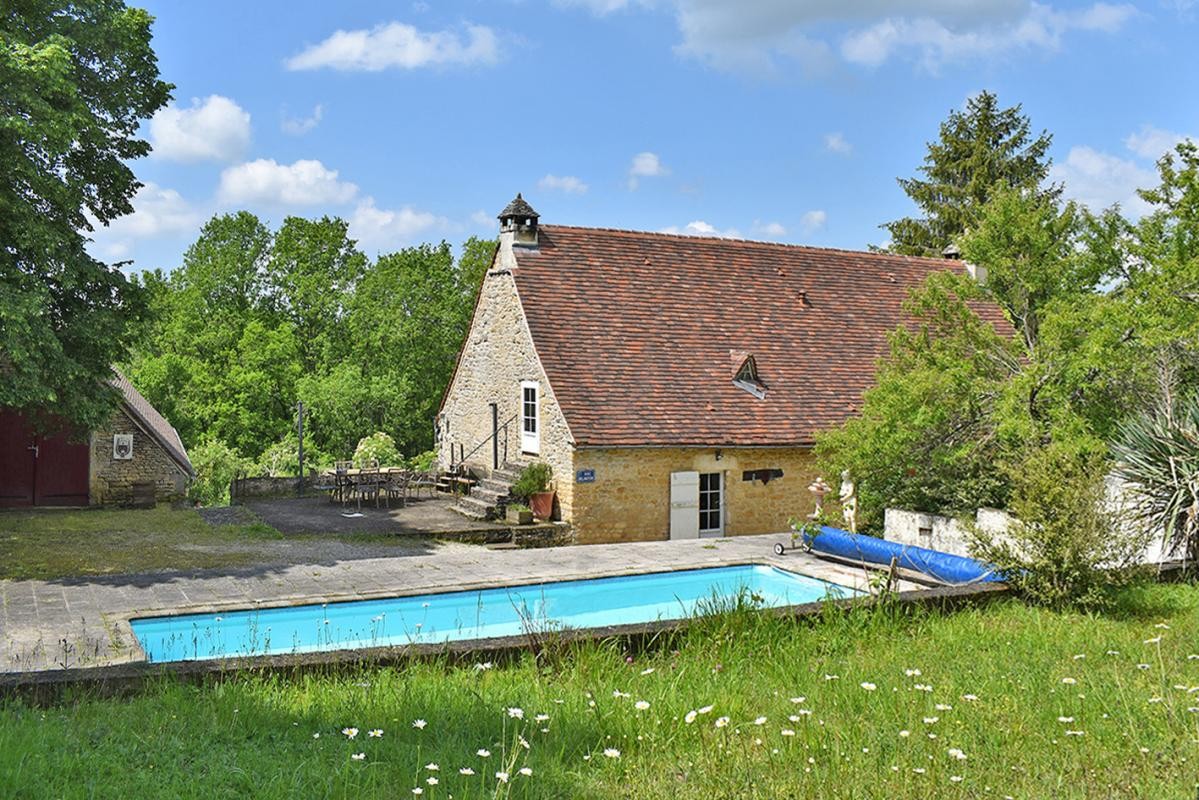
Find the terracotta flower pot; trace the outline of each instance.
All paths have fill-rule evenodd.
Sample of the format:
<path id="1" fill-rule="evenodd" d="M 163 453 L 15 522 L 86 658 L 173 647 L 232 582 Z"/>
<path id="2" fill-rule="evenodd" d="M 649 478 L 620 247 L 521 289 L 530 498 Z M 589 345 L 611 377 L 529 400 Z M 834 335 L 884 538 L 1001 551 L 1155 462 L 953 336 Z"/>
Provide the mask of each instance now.
<path id="1" fill-rule="evenodd" d="M 553 513 L 555 495 L 554 491 L 543 492 L 535 493 L 529 496 L 529 505 L 532 510 L 535 517 L 541 520 L 547 520 L 551 518 Z"/>

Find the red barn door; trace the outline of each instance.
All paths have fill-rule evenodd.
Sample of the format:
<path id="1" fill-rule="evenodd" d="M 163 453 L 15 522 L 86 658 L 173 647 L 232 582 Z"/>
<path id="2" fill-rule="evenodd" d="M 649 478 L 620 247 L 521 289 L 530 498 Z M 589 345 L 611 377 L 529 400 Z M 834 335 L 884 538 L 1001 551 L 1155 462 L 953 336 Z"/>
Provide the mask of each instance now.
<path id="1" fill-rule="evenodd" d="M 36 436 L 25 419 L 19 414 L 10 410 L 0 410 L 0 506 L 55 505 L 81 506 L 89 503 L 89 447 L 86 436 L 74 436 L 68 431 Z"/>
<path id="2" fill-rule="evenodd" d="M 82 442 L 66 432 L 38 437 L 37 466 L 35 472 L 35 487 L 34 504 L 56 506 L 87 506 L 89 499 L 89 459 L 90 449 L 85 434 Z"/>
<path id="3" fill-rule="evenodd" d="M 0 409 L 0 506 L 25 506 L 33 504 L 36 461 L 35 452 L 35 438 L 29 426 L 21 415 L 11 410 Z"/>

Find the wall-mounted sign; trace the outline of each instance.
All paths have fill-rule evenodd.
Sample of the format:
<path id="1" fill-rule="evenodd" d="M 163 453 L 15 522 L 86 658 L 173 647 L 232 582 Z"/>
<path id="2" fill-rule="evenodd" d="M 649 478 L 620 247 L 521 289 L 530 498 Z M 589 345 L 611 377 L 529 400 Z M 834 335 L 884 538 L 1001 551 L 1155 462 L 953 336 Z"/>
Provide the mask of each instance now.
<path id="1" fill-rule="evenodd" d="M 113 439 L 113 458 L 119 460 L 128 460 L 133 458 L 133 434 L 114 434 Z"/>
<path id="2" fill-rule="evenodd" d="M 582 469 L 576 471 L 576 483 L 591 483 L 596 481 L 595 473 L 594 469 Z"/>

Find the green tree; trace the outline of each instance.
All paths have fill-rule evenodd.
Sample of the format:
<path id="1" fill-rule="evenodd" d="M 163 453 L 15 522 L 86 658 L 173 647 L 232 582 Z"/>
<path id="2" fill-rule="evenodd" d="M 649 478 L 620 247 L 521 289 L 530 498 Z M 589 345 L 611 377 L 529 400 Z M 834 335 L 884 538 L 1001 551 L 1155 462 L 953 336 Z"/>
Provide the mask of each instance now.
<path id="1" fill-rule="evenodd" d="M 118 270 L 88 255 L 86 233 L 132 211 L 131 200 L 139 186 L 127 162 L 148 154 L 150 145 L 136 137 L 138 125 L 169 101 L 171 86 L 160 80 L 156 58 L 150 44 L 152 19 L 144 10 L 128 8 L 116 0 L 88 0 L 71 3 L 48 0 L 22 0 L 6 3 L 0 14 L 0 210 L 0 382 L 0 405 L 42 409 L 88 427 L 104 419 L 115 399 L 105 386 L 113 364 L 124 360 L 145 307 L 144 295 Z"/>
<path id="2" fill-rule="evenodd" d="M 296 217 L 287 217 L 274 238 L 268 269 L 268 280 L 277 293 L 280 308 L 295 328 L 302 365 L 305 371 L 314 372 L 331 355 L 344 351 L 341 330 L 349 302 L 357 285 L 367 272 L 368 261 L 349 237 L 347 223 L 339 218 L 323 217 L 317 221 Z"/>
<path id="3" fill-rule="evenodd" d="M 964 257 L 978 266 L 982 284 L 961 273 L 937 272 L 904 305 L 909 321 L 891 335 L 890 356 L 880 367 L 876 387 L 867 392 L 861 416 L 819 438 L 818 451 L 830 471 L 849 469 L 857 481 L 864 526 L 877 530 L 887 505 L 934 512 L 968 512 L 985 505 L 1005 505 L 1011 491 L 1010 466 L 1024 458 L 1025 450 L 1058 442 L 1076 442 L 1081 449 L 1103 451 L 1102 441 L 1128 412 L 1147 376 L 1128 338 L 1128 306 L 1100 289 L 1105 260 L 1087 254 L 1084 217 L 1072 206 L 1035 191 L 1003 189 L 980 211 L 974 228 L 961 239 Z"/>
<path id="4" fill-rule="evenodd" d="M 941 125 L 939 139 L 928 144 L 928 152 L 919 171 L 923 177 L 899 179 L 900 186 L 922 213 L 921 217 L 906 217 L 883 225 L 891 237 L 891 251 L 909 255 L 938 256 L 963 233 L 973 226 L 980 211 L 997 189 L 1012 188 L 1057 195 L 1057 190 L 1041 188 L 1051 166 L 1047 154 L 1052 138 L 1046 131 L 1033 138 L 1030 123 L 1019 105 L 1002 109 L 995 94 L 985 91 L 968 99 L 965 109 L 952 111 Z"/>
<path id="5" fill-rule="evenodd" d="M 494 242 L 472 238 L 463 245 L 462 254 L 456 260 L 449 243 L 413 247 L 381 256 L 357 286 L 346 327 L 353 352 L 353 361 L 361 371 L 361 384 L 372 386 L 377 399 L 361 419 L 369 426 L 359 436 L 374 430 L 390 431 L 402 453 L 413 453 L 429 449 L 432 443 L 433 418 L 451 374 L 473 310 L 474 301 L 495 247 Z"/>

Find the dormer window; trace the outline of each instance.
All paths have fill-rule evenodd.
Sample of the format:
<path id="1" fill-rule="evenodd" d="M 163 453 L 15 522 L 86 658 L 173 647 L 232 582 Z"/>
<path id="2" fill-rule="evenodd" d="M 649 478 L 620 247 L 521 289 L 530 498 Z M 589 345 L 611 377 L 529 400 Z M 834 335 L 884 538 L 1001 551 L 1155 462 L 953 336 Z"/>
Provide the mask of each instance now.
<path id="1" fill-rule="evenodd" d="M 736 370 L 733 379 L 733 384 L 739 388 L 753 395 L 759 399 L 765 399 L 767 389 L 758 376 L 756 361 L 752 355 L 747 355 Z"/>

